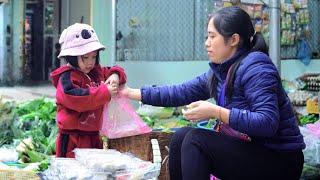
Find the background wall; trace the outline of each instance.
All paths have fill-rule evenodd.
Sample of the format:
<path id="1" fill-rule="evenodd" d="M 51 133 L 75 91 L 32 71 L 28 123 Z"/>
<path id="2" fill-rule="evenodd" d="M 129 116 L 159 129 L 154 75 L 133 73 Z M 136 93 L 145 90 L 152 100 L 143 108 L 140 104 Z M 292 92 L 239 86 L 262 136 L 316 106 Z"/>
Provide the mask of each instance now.
<path id="1" fill-rule="evenodd" d="M 313 59 L 315 60 L 311 60 L 310 64 L 307 66 L 306 66 L 299 60 L 282 60 L 281 63 L 281 77 L 286 79 L 288 80 L 292 80 L 304 74 L 305 73 L 320 73 L 320 59 Z"/>
<path id="2" fill-rule="evenodd" d="M 5 20 L 4 13 L 4 5 L 0 5 L 0 35 L 1 33 L 0 40 L 0 82 L 1 82 L 3 75 L 4 59 L 4 51 L 6 47 L 5 48 L 5 43 L 4 39 L 5 31 L 4 18 Z"/>
<path id="3" fill-rule="evenodd" d="M 91 1 L 91 9 L 92 7 L 91 14 L 91 24 L 95 30 L 101 42 L 106 48 L 104 51 L 102 51 L 100 55 L 101 63 L 105 65 L 111 65 L 111 63 L 110 59 L 112 58 L 112 53 L 111 48 L 113 45 L 112 37 L 113 39 L 112 32 L 112 13 L 111 9 L 112 5 L 112 0 L 104 1 L 106 0 L 95 0 Z"/>
<path id="4" fill-rule="evenodd" d="M 10 18 L 14 18 L 12 20 L 13 25 L 11 30 L 12 32 L 13 48 L 13 57 L 11 64 L 11 70 L 13 74 L 13 77 L 14 81 L 21 80 L 23 75 L 22 71 L 23 51 L 23 41 L 24 35 L 23 37 L 24 21 L 24 1 L 16 0 L 14 0 L 10 2 L 14 3 L 13 4 L 12 17 Z"/>
<path id="5" fill-rule="evenodd" d="M 24 1 L 16 0 L 12 0 L 7 3 L 1 5 L 0 10 L 0 50 L 0 82 L 2 83 L 13 84 L 17 82 L 21 79 L 22 75 L 22 43 L 23 35 L 22 37 L 23 25 Z"/>
<path id="6" fill-rule="evenodd" d="M 202 74 L 208 70 L 209 66 L 207 61 L 187 61 L 163 62 L 157 61 L 159 62 L 142 61 L 144 62 L 130 61 L 125 62 L 117 62 L 117 64 L 123 67 L 127 73 L 128 81 L 127 85 L 134 88 L 138 88 L 145 85 L 160 85 L 181 83 L 191 79 L 198 75 Z"/>
<path id="7" fill-rule="evenodd" d="M 172 84 L 181 83 L 185 81 L 189 80 L 202 73 L 206 72 L 209 68 L 208 61 L 183 61 L 171 62 L 167 61 L 163 62 L 155 62 L 145 61 L 141 62 L 133 61 L 127 61 L 125 62 L 118 62 L 116 63 L 124 68 L 128 77 L 128 81 L 127 85 L 133 88 L 138 88 L 145 85 L 155 85 Z M 281 60 L 281 77 L 288 80 L 292 80 L 306 73 L 312 73 L 316 72 L 320 73 L 320 60 L 312 60 L 310 64 L 306 66 L 298 60 Z"/>
<path id="8" fill-rule="evenodd" d="M 83 15 L 83 23 L 91 24 L 90 23 L 91 5 L 91 1 L 89 0 L 62 0 L 61 3 L 61 26 L 62 30 L 71 25 L 77 22 L 80 23 L 81 18 Z"/>

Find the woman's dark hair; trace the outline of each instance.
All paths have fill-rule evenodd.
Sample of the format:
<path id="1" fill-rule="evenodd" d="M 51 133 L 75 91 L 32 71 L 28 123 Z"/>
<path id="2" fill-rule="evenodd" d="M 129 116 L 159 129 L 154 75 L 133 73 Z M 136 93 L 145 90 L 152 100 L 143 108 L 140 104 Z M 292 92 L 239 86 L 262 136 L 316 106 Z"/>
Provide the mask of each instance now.
<path id="1" fill-rule="evenodd" d="M 65 59 L 67 63 L 71 64 L 73 67 L 79 68 L 77 57 L 78 56 L 64 56 L 64 60 Z M 95 64 L 98 65 L 99 63 L 100 56 L 99 55 L 99 51 L 97 51 L 96 62 Z"/>
<path id="2" fill-rule="evenodd" d="M 231 99 L 233 92 L 233 86 L 236 72 L 241 62 L 250 52 L 259 51 L 268 54 L 268 48 L 263 37 L 261 33 L 255 32 L 255 30 L 250 17 L 244 10 L 239 7 L 235 6 L 230 7 L 222 8 L 211 16 L 209 18 L 210 21 L 213 17 L 213 24 L 215 28 L 224 38 L 226 43 L 233 34 L 239 34 L 240 38 L 238 49 L 244 49 L 247 51 L 243 55 L 238 58 L 231 66 L 229 72 L 227 81 L 226 92 L 227 102 Z M 210 92 L 213 97 L 218 101 L 217 93 L 216 88 L 217 90 L 217 80 L 214 73 L 211 78 L 210 85 Z"/>

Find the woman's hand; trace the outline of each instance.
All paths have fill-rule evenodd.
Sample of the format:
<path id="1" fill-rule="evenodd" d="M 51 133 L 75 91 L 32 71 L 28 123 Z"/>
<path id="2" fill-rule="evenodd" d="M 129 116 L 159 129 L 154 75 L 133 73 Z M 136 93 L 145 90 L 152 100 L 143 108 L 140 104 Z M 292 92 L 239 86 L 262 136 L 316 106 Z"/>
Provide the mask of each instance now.
<path id="1" fill-rule="evenodd" d="M 216 117 L 216 113 L 215 113 L 220 107 L 216 105 L 206 101 L 196 101 L 198 102 L 194 102 L 186 106 L 187 108 L 187 110 L 182 110 L 182 112 L 185 118 L 192 121 L 196 121 L 205 119 L 209 119 L 213 117 Z"/>
<path id="2" fill-rule="evenodd" d="M 120 90 L 120 93 L 125 96 L 129 98 L 130 99 L 138 101 L 141 101 L 141 93 L 140 89 L 133 89 L 128 87 L 124 87 L 124 88 Z"/>

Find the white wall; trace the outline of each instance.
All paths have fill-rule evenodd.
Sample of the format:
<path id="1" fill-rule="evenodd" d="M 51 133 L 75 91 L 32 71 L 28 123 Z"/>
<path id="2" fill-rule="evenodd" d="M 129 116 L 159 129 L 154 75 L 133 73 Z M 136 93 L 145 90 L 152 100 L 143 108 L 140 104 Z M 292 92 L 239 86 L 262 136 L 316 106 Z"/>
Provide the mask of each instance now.
<path id="1" fill-rule="evenodd" d="M 90 0 L 69 0 L 70 2 L 70 9 L 69 7 L 70 13 L 70 24 L 79 23 L 80 23 L 81 17 L 84 16 L 83 23 L 90 24 L 90 7 L 91 3 Z"/>
<path id="2" fill-rule="evenodd" d="M 209 69 L 208 61 L 187 61 L 165 62 L 149 62 L 145 61 L 141 62 L 133 61 L 129 61 L 125 62 L 115 62 L 124 68 L 128 77 L 128 81 L 127 85 L 133 88 L 139 88 L 145 85 L 160 85 L 181 83 L 185 81 L 189 80 L 205 72 Z"/>
<path id="3" fill-rule="evenodd" d="M 21 80 L 23 75 L 23 63 L 22 65 L 23 59 L 22 55 L 23 53 L 23 43 L 22 43 L 24 38 L 23 34 L 24 26 L 24 10 L 25 6 L 24 1 L 16 0 L 12 0 L 14 1 L 10 1 L 13 3 L 12 18 L 12 27 L 11 32 L 12 30 L 13 50 L 13 57 L 12 61 L 11 68 L 13 79 L 16 82 Z"/>
<path id="4" fill-rule="evenodd" d="M 4 25 L 4 5 L 0 5 L 0 83 L 3 76 L 4 59 L 4 48 L 5 50 L 4 43 L 5 43 L 4 40 L 5 31 L 3 30 L 5 30 Z"/>
<path id="5" fill-rule="evenodd" d="M 13 43 L 12 39 L 12 35 L 11 35 L 6 32 L 6 28 L 9 24 L 12 32 L 12 25 L 11 27 L 12 21 L 12 2 L 4 4 L 3 3 L 0 7 L 0 82 L 4 82 L 5 83 L 9 81 L 12 81 L 12 70 L 8 68 L 9 66 L 8 67 L 9 62 L 12 62 L 12 43 Z M 9 48 L 6 44 L 6 38 L 10 38 L 10 46 Z"/>
<path id="6" fill-rule="evenodd" d="M 100 53 L 100 63 L 103 65 L 110 65 L 112 64 L 111 60 L 112 56 L 112 48 L 110 47 L 114 46 L 112 42 L 113 35 L 112 28 L 112 0 L 92 0 L 91 3 L 92 10 L 91 11 L 91 23 L 97 34 L 100 41 L 106 48 L 105 50 Z"/>
<path id="7" fill-rule="evenodd" d="M 81 19 L 82 15 L 84 18 L 83 24 L 84 23 L 90 24 L 90 13 L 91 1 L 89 0 L 62 0 L 61 3 L 61 31 L 70 25 L 71 25 L 77 22 L 79 23 Z"/>
<path id="8" fill-rule="evenodd" d="M 126 72 L 128 79 L 127 85 L 133 88 L 139 88 L 145 85 L 157 85 L 172 84 L 181 83 L 185 81 L 189 80 L 202 73 L 207 71 L 209 68 L 208 61 L 180 61 L 172 62 L 168 61 L 164 62 L 153 62 L 145 61 L 141 62 L 133 61 L 128 61 L 124 62 L 115 62 L 124 68 Z M 315 72 L 320 72 L 320 60 L 312 60 L 310 64 L 306 66 L 298 60 L 281 60 L 281 67 L 282 71 L 280 76 L 288 80 L 292 80 L 306 73 Z"/>
<path id="9" fill-rule="evenodd" d="M 163 85 L 178 84 L 184 82 L 193 78 L 207 71 L 209 67 L 208 61 L 177 61 L 173 62 L 168 61 L 164 62 L 157 61 L 157 62 L 144 61 L 140 62 L 136 61 L 127 61 L 125 62 L 116 62 L 116 64 L 124 68 L 127 76 L 127 81 L 126 85 L 132 88 L 140 88 L 144 86 L 157 85 Z M 132 105 L 136 108 L 140 105 L 135 101 L 131 101 Z"/>
<path id="10" fill-rule="evenodd" d="M 308 66 L 304 65 L 300 60 L 296 60 L 296 59 L 294 60 L 282 60 L 281 63 L 281 77 L 286 79 L 288 80 L 292 80 L 304 74 L 305 73 L 320 73 L 320 59 L 314 60 L 312 60 Z"/>

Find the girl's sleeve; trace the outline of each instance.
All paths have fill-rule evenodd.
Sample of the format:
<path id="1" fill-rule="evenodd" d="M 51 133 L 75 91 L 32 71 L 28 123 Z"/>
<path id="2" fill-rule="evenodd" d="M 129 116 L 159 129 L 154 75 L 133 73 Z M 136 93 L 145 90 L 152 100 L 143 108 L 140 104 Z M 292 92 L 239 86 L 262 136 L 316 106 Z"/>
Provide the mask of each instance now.
<path id="1" fill-rule="evenodd" d="M 178 85 L 165 86 L 153 87 L 145 87 L 141 89 L 142 102 L 146 104 L 155 105 L 153 106 L 175 107 L 185 105 L 195 101 L 202 100 L 210 99 L 210 95 L 207 83 L 208 81 L 208 77 L 209 71 L 195 78 L 194 79 Z"/>
<path id="2" fill-rule="evenodd" d="M 116 66 L 110 67 L 102 67 L 102 69 L 105 79 L 107 79 L 111 74 L 116 73 L 119 75 L 119 79 L 120 85 L 123 84 L 125 84 L 127 79 L 125 72 L 123 68 L 117 65 Z"/>
<path id="3" fill-rule="evenodd" d="M 106 86 L 104 85 L 100 85 L 96 87 L 92 87 L 88 86 L 87 88 L 82 88 L 81 86 L 81 82 L 80 82 L 76 79 L 78 78 L 72 77 L 71 72 L 67 72 L 63 74 L 62 74 L 59 80 L 59 83 L 57 87 L 57 91 L 56 95 L 57 99 L 57 103 L 61 104 L 66 107 L 70 109 L 74 110 L 78 112 L 83 112 L 100 108 L 105 104 L 110 101 L 111 96 Z"/>

